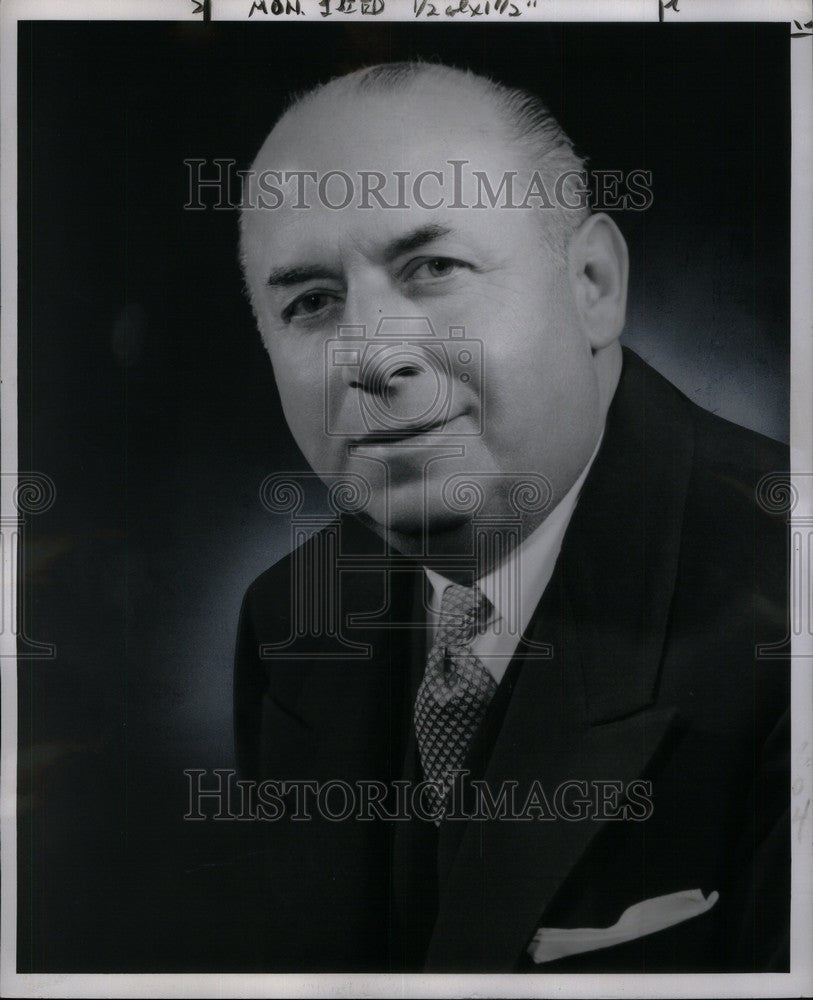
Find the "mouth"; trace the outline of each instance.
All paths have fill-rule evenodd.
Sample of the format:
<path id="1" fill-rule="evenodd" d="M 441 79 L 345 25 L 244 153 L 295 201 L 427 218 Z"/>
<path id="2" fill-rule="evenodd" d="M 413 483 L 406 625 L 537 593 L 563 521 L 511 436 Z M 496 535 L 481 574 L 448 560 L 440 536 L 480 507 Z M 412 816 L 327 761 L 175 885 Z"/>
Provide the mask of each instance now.
<path id="1" fill-rule="evenodd" d="M 372 432 L 352 440 L 350 444 L 356 446 L 375 447 L 393 445 L 410 442 L 425 435 L 442 431 L 456 418 L 443 419 L 427 424 L 408 427 L 398 431 L 388 431 Z"/>

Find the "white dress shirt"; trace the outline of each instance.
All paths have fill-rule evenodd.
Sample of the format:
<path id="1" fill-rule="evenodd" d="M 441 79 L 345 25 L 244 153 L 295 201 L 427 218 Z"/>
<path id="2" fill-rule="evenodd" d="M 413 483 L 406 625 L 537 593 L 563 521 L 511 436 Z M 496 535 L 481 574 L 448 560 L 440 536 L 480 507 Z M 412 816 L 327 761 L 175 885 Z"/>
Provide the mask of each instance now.
<path id="1" fill-rule="evenodd" d="M 603 433 L 588 463 L 568 492 L 539 526 L 501 563 L 476 582 L 490 603 L 491 611 L 484 630 L 477 634 L 471 644 L 472 650 L 499 685 L 552 575 L 565 533 L 577 503 L 581 489 L 601 445 Z M 435 570 L 423 567 L 432 588 L 428 616 L 431 639 L 435 636 L 444 590 L 453 583 Z"/>

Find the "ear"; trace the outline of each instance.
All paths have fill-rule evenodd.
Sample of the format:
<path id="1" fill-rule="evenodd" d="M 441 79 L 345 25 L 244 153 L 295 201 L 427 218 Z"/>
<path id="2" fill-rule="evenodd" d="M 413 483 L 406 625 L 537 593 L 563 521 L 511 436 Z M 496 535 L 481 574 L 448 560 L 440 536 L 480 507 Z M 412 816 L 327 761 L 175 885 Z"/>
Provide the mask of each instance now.
<path id="1" fill-rule="evenodd" d="M 623 235 L 610 217 L 603 213 L 592 215 L 580 226 L 569 243 L 569 278 L 579 318 L 594 352 L 607 346 L 619 337 L 625 323 L 628 276 L 628 251 Z"/>

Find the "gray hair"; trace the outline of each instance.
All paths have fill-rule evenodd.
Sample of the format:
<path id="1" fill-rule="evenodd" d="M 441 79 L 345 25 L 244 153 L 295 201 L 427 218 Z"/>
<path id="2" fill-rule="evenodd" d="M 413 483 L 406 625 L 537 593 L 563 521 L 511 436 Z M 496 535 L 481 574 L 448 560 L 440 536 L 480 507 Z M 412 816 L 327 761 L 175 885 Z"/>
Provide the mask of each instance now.
<path id="1" fill-rule="evenodd" d="M 547 192 L 551 193 L 560 178 L 577 174 L 584 177 L 587 169 L 587 158 L 578 153 L 573 142 L 541 99 L 523 88 L 507 86 L 487 76 L 441 63 L 414 60 L 379 64 L 335 77 L 308 90 L 291 95 L 278 121 L 316 99 L 327 89 L 339 89 L 351 94 L 397 92 L 425 81 L 464 84 L 476 90 L 491 103 L 507 133 L 507 138 L 516 145 L 525 162 L 532 171 L 537 171 Z M 589 207 L 569 208 L 557 203 L 554 211 L 544 213 L 546 225 L 541 228 L 547 242 L 565 256 L 572 233 L 590 214 Z"/>

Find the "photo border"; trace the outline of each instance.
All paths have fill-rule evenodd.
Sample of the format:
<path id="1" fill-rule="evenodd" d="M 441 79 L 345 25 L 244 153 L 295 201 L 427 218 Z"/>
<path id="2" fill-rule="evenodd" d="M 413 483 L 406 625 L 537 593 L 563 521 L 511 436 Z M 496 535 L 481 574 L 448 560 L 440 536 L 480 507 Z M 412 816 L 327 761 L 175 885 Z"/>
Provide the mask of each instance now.
<path id="1" fill-rule="evenodd" d="M 791 382 L 790 435 L 792 486 L 799 497 L 789 521 L 807 532 L 798 567 L 806 605 L 792 639 L 791 821 L 792 825 L 791 969 L 789 973 L 640 975 L 535 973 L 498 975 L 350 974 L 17 974 L 16 969 L 16 922 L 17 662 L 14 630 L 0 631 L 0 666 L 2 670 L 2 764 L 0 770 L 0 835 L 2 846 L 2 904 L 0 908 L 0 992 L 18 997 L 172 997 L 381 996 L 450 997 L 471 995 L 509 997 L 561 996 L 576 997 L 711 997 L 812 995 L 813 965 L 809 944 L 813 920 L 813 856 L 811 807 L 813 728 L 813 567 L 813 288 L 813 135 L 813 34 L 810 4 L 800 0 L 678 0 L 607 0 L 599 6 L 592 0 L 537 0 L 535 8 L 519 0 L 515 28 L 531 21 L 572 22 L 787 22 L 789 30 L 791 85 Z M 0 104 L 3 130 L 0 137 L 1 321 L 0 362 L 0 535 L 16 535 L 20 519 L 15 500 L 19 481 L 17 431 L 17 21 L 29 20 L 246 21 L 251 0 L 5 0 L 0 9 Z M 388 0 L 385 12 L 375 20 L 415 21 L 411 0 Z M 11 544 L 3 544 L 0 598 L 7 604 L 1 586 L 15 574 Z M 300 0 L 307 13 L 295 22 L 323 21 L 316 0 Z M 371 20 L 358 13 L 340 15 L 346 20 Z M 493 13 L 479 22 L 507 22 Z M 271 18 L 257 14 L 250 19 L 262 24 Z M 454 22 L 461 31 L 469 21 L 461 17 Z"/>

